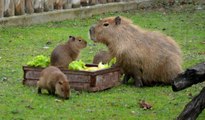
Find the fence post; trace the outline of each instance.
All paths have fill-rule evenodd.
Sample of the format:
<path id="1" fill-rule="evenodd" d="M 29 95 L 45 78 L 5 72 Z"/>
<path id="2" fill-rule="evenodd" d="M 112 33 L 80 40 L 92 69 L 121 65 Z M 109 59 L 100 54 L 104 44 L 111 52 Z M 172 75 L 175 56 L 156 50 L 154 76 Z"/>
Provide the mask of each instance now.
<path id="1" fill-rule="evenodd" d="M 39 13 L 44 11 L 44 0 L 34 0 L 34 11 L 35 13 Z"/>
<path id="2" fill-rule="evenodd" d="M 0 0 L 0 17 L 1 19 L 4 15 L 4 0 Z"/>
<path id="3" fill-rule="evenodd" d="M 107 0 L 108 3 L 113 2 L 115 1 L 113 0 Z"/>
<path id="4" fill-rule="evenodd" d="M 14 0 L 15 14 L 16 15 L 21 15 L 25 14 L 25 0 Z"/>
<path id="5" fill-rule="evenodd" d="M 55 0 L 54 3 L 54 9 L 61 10 L 59 9 L 63 9 L 63 0 Z"/>
<path id="6" fill-rule="evenodd" d="M 81 2 L 80 2 L 82 6 L 88 6 L 89 4 L 89 0 L 81 0 Z"/>
<path id="7" fill-rule="evenodd" d="M 91 5 L 95 5 L 98 4 L 98 0 L 89 0 L 89 4 Z"/>
<path id="8" fill-rule="evenodd" d="M 72 0 L 72 8 L 77 8 L 81 7 L 80 0 Z"/>
<path id="9" fill-rule="evenodd" d="M 14 8 L 14 1 L 12 0 L 4 0 L 4 15 L 5 17 L 14 16 L 14 11 L 15 13 Z"/>
<path id="10" fill-rule="evenodd" d="M 106 4 L 107 2 L 107 0 L 99 0 L 97 1 L 101 4 Z"/>
<path id="11" fill-rule="evenodd" d="M 34 0 L 25 0 L 25 7 L 26 13 L 30 14 L 34 13 Z"/>
<path id="12" fill-rule="evenodd" d="M 72 8 L 72 5 L 71 0 L 64 0 L 63 5 L 63 9 L 68 9 Z"/>
<path id="13" fill-rule="evenodd" d="M 45 0 L 44 3 L 44 10 L 45 12 L 49 11 L 53 11 L 54 9 L 54 0 Z"/>

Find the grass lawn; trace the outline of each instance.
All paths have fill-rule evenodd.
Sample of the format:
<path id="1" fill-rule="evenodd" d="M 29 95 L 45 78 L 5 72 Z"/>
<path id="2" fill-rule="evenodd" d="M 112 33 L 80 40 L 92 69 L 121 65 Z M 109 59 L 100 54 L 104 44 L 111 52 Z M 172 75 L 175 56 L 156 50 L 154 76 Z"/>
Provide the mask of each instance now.
<path id="1" fill-rule="evenodd" d="M 28 26 L 10 27 L 6 27 L 0 28 L 0 120 L 50 120 L 80 120 L 85 119 L 90 120 L 94 119 L 107 120 L 137 120 L 171 120 L 177 117 L 184 107 L 205 85 L 204 83 L 198 84 L 179 92 L 173 92 L 170 86 L 159 86 L 151 87 L 135 88 L 132 84 L 128 85 L 122 85 L 105 91 L 93 93 L 81 92 L 73 91 L 71 99 L 64 101 L 56 101 L 57 98 L 44 94 L 38 96 L 36 88 L 24 86 L 22 84 L 23 75 L 22 66 L 26 64 L 34 56 L 42 54 L 48 57 L 55 46 L 66 41 L 69 35 L 81 36 L 86 39 L 89 44 L 87 48 L 83 49 L 80 58 L 87 63 L 91 63 L 94 54 L 99 50 L 107 48 L 102 45 L 93 43 L 88 36 L 88 28 L 99 19 L 104 17 L 121 15 L 132 19 L 134 23 L 144 28 L 154 30 L 160 31 L 174 38 L 181 47 L 183 54 L 183 67 L 184 69 L 205 60 L 205 10 L 197 10 L 192 6 L 187 6 L 183 8 L 175 8 L 167 10 L 160 9 L 156 10 L 140 10 L 116 13 L 110 13 L 99 15 L 84 19 L 67 20 L 60 22 L 52 22 L 45 24 Z M 150 110 L 144 110 L 139 107 L 139 101 L 144 100 L 154 107 Z M 205 120 L 205 111 L 198 116 L 198 120 Z M 50 47 L 47 49 L 43 48 L 46 46 Z"/>

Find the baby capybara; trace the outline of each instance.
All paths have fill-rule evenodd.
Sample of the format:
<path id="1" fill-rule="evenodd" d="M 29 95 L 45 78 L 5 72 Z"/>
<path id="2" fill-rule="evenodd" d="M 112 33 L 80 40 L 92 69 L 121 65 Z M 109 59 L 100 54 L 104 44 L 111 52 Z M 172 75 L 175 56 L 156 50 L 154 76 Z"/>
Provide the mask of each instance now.
<path id="1" fill-rule="evenodd" d="M 179 47 L 175 41 L 171 38 L 159 32 L 145 30 L 134 24 L 128 19 L 123 17 L 111 17 L 100 20 L 97 24 L 93 25 L 90 29 L 90 36 L 93 41 L 105 44 L 108 48 L 112 56 L 115 56 L 117 60 L 117 64 L 122 68 L 125 75 L 125 80 L 129 79 L 129 76 L 133 77 L 136 86 L 151 85 L 155 83 L 159 83 L 170 84 L 177 75 L 182 72 L 181 63 L 182 63 L 181 56 L 181 51 Z"/>
<path id="2" fill-rule="evenodd" d="M 104 64 L 108 63 L 112 58 L 112 57 L 108 51 L 100 51 L 97 53 L 96 54 L 93 59 L 93 64 L 99 64 L 101 62 Z"/>
<path id="3" fill-rule="evenodd" d="M 38 93 L 41 93 L 41 89 L 45 89 L 48 90 L 49 94 L 55 95 L 56 94 L 61 97 L 65 99 L 69 98 L 70 94 L 70 89 L 69 82 L 66 75 L 62 72 L 61 71 L 59 68 L 52 66 L 50 66 L 46 68 L 41 72 L 39 80 L 37 83 L 38 91 Z"/>
<path id="4" fill-rule="evenodd" d="M 80 37 L 69 36 L 69 39 L 65 44 L 57 46 L 52 52 L 51 55 L 51 59 L 50 59 L 52 67 L 53 66 L 62 67 L 67 68 L 69 64 L 70 63 L 75 60 L 76 60 L 80 53 L 80 50 L 86 47 L 87 46 L 87 42 L 83 39 Z"/>

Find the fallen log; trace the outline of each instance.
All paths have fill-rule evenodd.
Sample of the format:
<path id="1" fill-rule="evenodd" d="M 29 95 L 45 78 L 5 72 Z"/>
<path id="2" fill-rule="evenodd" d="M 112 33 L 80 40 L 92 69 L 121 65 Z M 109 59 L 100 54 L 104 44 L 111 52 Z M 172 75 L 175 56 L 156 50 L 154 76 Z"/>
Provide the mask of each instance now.
<path id="1" fill-rule="evenodd" d="M 184 109 L 181 113 L 177 118 L 177 120 L 196 120 L 196 119 L 201 112 L 202 112 L 205 107 L 205 86 L 201 91 L 199 95 L 195 96 L 192 100 L 193 101 L 191 101 L 186 105 Z"/>
<path id="2" fill-rule="evenodd" d="M 194 84 L 195 84 L 205 81 L 205 62 L 201 62 L 203 63 L 200 63 L 190 68 L 189 68 L 184 72 L 178 75 L 174 80 L 174 81 L 172 85 L 172 90 L 176 92 L 177 91 L 179 91 L 187 88 L 193 85 Z"/>

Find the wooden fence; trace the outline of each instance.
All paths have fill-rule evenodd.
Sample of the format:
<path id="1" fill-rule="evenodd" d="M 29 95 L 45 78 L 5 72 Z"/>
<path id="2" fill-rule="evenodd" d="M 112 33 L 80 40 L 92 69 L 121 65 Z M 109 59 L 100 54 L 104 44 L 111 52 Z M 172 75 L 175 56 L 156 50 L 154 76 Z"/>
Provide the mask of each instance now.
<path id="1" fill-rule="evenodd" d="M 20 15 L 36 13 L 52 11 L 57 10 L 66 9 L 77 8 L 82 6 L 86 6 L 100 4 L 104 4 L 112 2 L 133 1 L 134 0 L 0 0 L 0 19 L 4 17 L 16 16 Z"/>

